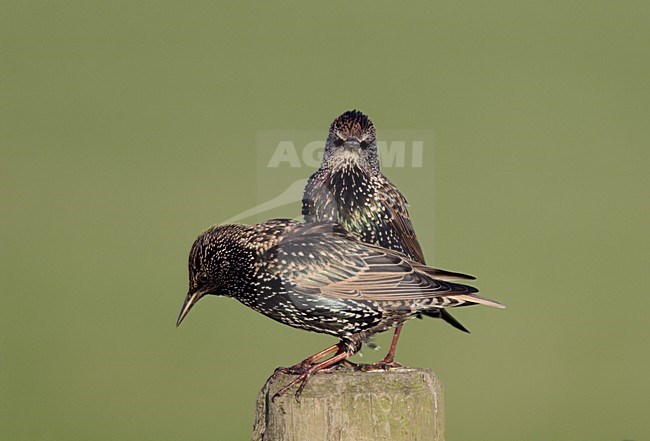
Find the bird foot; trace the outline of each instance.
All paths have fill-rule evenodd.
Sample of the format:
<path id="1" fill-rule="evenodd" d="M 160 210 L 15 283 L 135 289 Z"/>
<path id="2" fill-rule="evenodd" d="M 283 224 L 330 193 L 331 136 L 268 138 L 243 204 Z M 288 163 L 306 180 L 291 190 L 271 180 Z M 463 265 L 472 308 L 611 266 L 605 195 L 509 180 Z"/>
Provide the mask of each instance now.
<path id="1" fill-rule="evenodd" d="M 300 396 L 310 376 L 316 372 L 331 372 L 348 369 L 356 371 L 359 365 L 345 360 L 340 362 L 328 367 L 322 368 L 316 364 L 306 364 L 304 362 L 294 366 L 286 368 L 277 368 L 272 377 L 274 380 L 281 374 L 298 375 L 298 377 L 296 378 L 273 395 L 272 400 L 275 403 L 275 399 L 283 395 L 289 389 L 296 384 L 301 383 L 295 394 L 295 399 L 300 403 Z"/>
<path id="2" fill-rule="evenodd" d="M 289 367 L 277 367 L 271 377 L 272 381 L 276 379 L 282 374 L 293 375 L 301 375 L 312 366 L 312 365 L 305 361 Z"/>
<path id="3" fill-rule="evenodd" d="M 306 360 L 302 361 L 302 362 L 290 367 L 280 367 L 276 368 L 271 378 L 274 380 L 281 374 L 294 375 L 300 375 L 306 372 L 311 367 L 315 366 L 315 364 L 310 363 Z M 347 359 L 328 367 L 320 370 L 324 372 L 331 372 L 343 370 L 359 370 L 359 364 L 349 361 Z"/>
<path id="4" fill-rule="evenodd" d="M 271 399 L 274 403 L 276 399 L 284 394 L 292 387 L 297 384 L 299 384 L 298 388 L 295 394 L 296 401 L 300 402 L 300 396 L 309 378 L 314 374 L 320 371 L 328 369 L 339 364 L 349 357 L 353 355 L 353 353 L 347 351 L 343 351 L 328 359 L 319 363 L 311 364 L 313 357 L 308 359 L 297 365 L 290 368 L 278 369 L 275 372 L 272 377 L 275 377 L 281 373 L 295 372 L 298 376 L 288 384 L 275 393 Z"/>
<path id="5" fill-rule="evenodd" d="M 282 388 L 272 396 L 271 401 L 274 402 L 278 398 L 285 394 L 290 388 L 299 383 L 300 384 L 295 394 L 296 401 L 300 403 L 300 397 L 305 386 L 309 378 L 316 370 L 310 369 L 302 373 L 288 384 Z"/>

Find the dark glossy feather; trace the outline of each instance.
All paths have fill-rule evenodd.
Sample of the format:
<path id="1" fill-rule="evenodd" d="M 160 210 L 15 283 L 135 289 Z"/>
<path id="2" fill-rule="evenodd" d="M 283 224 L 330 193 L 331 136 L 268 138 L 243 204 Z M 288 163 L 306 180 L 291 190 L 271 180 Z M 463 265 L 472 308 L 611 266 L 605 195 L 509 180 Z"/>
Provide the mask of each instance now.
<path id="1" fill-rule="evenodd" d="M 333 122 L 326 143 L 323 161 L 320 167 L 309 179 L 304 191 L 302 213 L 306 222 L 337 222 L 363 242 L 398 251 L 411 259 L 424 264 L 425 258 L 409 216 L 407 200 L 390 180 L 381 173 L 373 123 L 362 113 L 356 110 L 343 113 Z M 473 276 L 436 269 L 427 268 L 426 272 L 431 276 L 444 280 L 462 279 L 473 280 Z M 441 318 L 455 327 L 464 331 L 469 332 L 447 312 L 431 310 L 429 316 Z M 366 141 L 366 147 L 351 151 L 341 147 L 344 140 L 350 140 Z"/>
<path id="2" fill-rule="evenodd" d="M 326 223 L 303 224 L 290 220 L 273 220 L 257 225 L 227 225 L 210 228 L 196 240 L 190 253 L 189 265 L 190 273 L 188 294 L 177 323 L 183 319 L 194 303 L 207 294 L 225 295 L 235 298 L 247 306 L 279 322 L 300 329 L 334 335 L 344 340 L 354 353 L 368 336 L 391 328 L 409 319 L 424 315 L 444 318 L 439 309 L 475 304 L 500 307 L 498 303 L 479 297 L 475 288 L 435 277 L 438 271 L 410 259 L 399 252 L 363 243 L 338 224 Z M 458 274 L 446 273 L 451 278 L 457 278 Z M 463 329 L 451 319 L 450 324 Z"/>
<path id="3" fill-rule="evenodd" d="M 344 232 L 336 231 L 336 227 L 330 224 L 298 226 L 284 236 L 262 259 L 270 261 L 265 271 L 290 279 L 295 292 L 332 298 L 378 301 L 402 301 L 431 300 L 430 306 L 460 306 L 466 303 L 479 303 L 500 308 L 498 303 L 474 296 L 477 290 L 469 286 L 432 278 L 436 270 L 410 260 L 400 253 L 363 243 Z"/>

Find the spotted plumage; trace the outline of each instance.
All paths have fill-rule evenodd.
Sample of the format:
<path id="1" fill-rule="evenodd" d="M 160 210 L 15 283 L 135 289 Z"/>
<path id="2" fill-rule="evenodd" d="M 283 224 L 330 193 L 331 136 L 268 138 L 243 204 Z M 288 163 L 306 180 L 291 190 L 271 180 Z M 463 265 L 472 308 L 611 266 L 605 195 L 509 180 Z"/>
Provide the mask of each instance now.
<path id="1" fill-rule="evenodd" d="M 423 263 L 424 257 L 408 214 L 406 199 L 392 183 L 381 173 L 374 126 L 367 116 L 357 110 L 344 113 L 332 123 L 326 143 L 323 159 L 321 166 L 309 179 L 304 191 L 302 213 L 306 222 L 338 222 L 364 242 L 378 245 L 400 252 Z"/>
<path id="2" fill-rule="evenodd" d="M 339 352 L 349 356 L 357 352 L 368 337 L 433 309 L 457 307 L 474 304 L 501 307 L 498 303 L 478 296 L 475 288 L 445 280 L 450 273 L 428 267 L 391 250 L 363 243 L 336 224 L 303 224 L 290 220 L 273 220 L 252 226 L 230 225 L 213 227 L 202 234 L 193 244 L 189 259 L 189 290 L 177 323 L 181 322 L 195 303 L 207 294 L 231 296 L 245 305 L 277 321 L 296 328 L 333 335 L 341 340 Z"/>
<path id="3" fill-rule="evenodd" d="M 309 179 L 304 192 L 302 204 L 302 213 L 306 222 L 336 222 L 364 242 L 397 251 L 420 263 L 426 263 L 408 212 L 406 199 L 391 181 L 381 173 L 375 130 L 369 118 L 360 111 L 353 110 L 343 113 L 332 123 L 326 143 L 321 166 Z M 425 315 L 443 319 L 460 330 L 469 332 L 446 311 L 433 309 Z M 400 328 L 398 327 L 389 352 L 384 361 L 392 364 Z M 457 279 L 473 280 L 472 276 L 455 273 Z"/>

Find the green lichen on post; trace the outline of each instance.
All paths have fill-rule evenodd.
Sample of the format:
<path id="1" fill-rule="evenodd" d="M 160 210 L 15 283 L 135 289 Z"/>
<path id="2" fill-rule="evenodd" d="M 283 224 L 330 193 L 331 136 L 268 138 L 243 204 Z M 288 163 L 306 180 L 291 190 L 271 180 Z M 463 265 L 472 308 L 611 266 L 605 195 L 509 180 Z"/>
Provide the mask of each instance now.
<path id="1" fill-rule="evenodd" d="M 258 396 L 255 426 L 253 441 L 348 440 L 386 440 L 407 441 L 425 440 L 444 441 L 443 387 L 430 369 L 404 369 L 385 371 L 361 372 L 342 370 L 317 374 L 312 377 L 302 394 L 300 402 L 295 401 L 293 390 L 271 403 L 272 395 L 295 377 L 290 375 L 282 375 L 275 382 L 266 384 Z"/>

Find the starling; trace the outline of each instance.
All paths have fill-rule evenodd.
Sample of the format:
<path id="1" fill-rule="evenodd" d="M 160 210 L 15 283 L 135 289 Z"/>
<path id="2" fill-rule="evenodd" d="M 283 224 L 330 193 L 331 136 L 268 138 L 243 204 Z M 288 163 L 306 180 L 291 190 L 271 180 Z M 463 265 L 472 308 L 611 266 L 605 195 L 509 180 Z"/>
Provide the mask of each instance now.
<path id="1" fill-rule="evenodd" d="M 326 223 L 303 224 L 292 220 L 276 219 L 252 226 L 230 225 L 212 227 L 200 235 L 194 243 L 189 256 L 189 290 L 177 321 L 178 326 L 195 303 L 206 294 L 231 296 L 245 305 L 283 324 L 309 331 L 329 334 L 341 339 L 338 343 L 283 371 L 300 375 L 280 391 L 278 396 L 299 382 L 296 399 L 311 375 L 345 360 L 359 351 L 363 342 L 376 333 L 383 332 L 412 318 L 438 309 L 478 304 L 502 308 L 499 303 L 478 296 L 476 288 L 443 280 L 447 273 L 423 265 L 398 252 L 361 242 L 338 224 Z M 335 354 L 323 361 L 318 361 L 331 354 Z"/>
<path id="2" fill-rule="evenodd" d="M 348 231 L 364 242 L 397 251 L 424 265 L 425 259 L 409 216 L 406 199 L 396 187 L 381 173 L 374 126 L 368 117 L 360 111 L 352 110 L 341 114 L 331 125 L 326 143 L 321 166 L 309 179 L 305 189 L 302 204 L 302 212 L 305 222 L 335 222 L 340 224 Z M 378 365 L 384 368 L 400 365 L 394 362 L 395 349 L 402 327 L 398 324 L 388 354 Z M 429 309 L 425 315 L 442 319 L 464 332 L 469 331 L 443 309 Z M 457 279 L 474 280 L 473 276 L 446 272 L 449 277 L 453 276 Z"/>

